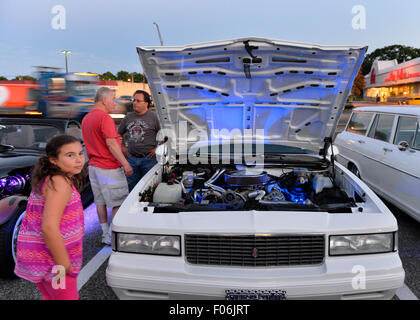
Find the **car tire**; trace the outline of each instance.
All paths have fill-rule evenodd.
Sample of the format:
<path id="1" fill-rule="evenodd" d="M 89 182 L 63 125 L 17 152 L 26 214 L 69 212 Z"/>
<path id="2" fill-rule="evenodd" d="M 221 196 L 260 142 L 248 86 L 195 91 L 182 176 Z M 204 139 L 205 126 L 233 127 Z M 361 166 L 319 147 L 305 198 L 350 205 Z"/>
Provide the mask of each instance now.
<path id="1" fill-rule="evenodd" d="M 15 263 L 16 249 L 17 237 L 21 224 L 24 215 L 26 210 L 26 203 L 17 206 L 8 222 L 0 226 L 0 278 L 13 279 L 18 277 L 14 273 Z"/>
<path id="2" fill-rule="evenodd" d="M 356 165 L 352 164 L 351 164 L 350 168 L 349 168 L 352 173 L 360 179 L 361 179 L 360 171 L 359 170 Z"/>

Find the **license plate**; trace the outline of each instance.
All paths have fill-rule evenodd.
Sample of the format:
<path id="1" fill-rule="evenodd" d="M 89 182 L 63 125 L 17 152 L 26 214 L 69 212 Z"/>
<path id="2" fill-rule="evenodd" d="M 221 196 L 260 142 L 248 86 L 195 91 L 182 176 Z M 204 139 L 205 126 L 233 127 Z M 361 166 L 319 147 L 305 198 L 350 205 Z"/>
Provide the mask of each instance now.
<path id="1" fill-rule="evenodd" d="M 226 295 L 225 298 L 227 300 L 286 300 L 286 291 L 282 290 L 257 290 L 233 289 L 225 290 Z"/>

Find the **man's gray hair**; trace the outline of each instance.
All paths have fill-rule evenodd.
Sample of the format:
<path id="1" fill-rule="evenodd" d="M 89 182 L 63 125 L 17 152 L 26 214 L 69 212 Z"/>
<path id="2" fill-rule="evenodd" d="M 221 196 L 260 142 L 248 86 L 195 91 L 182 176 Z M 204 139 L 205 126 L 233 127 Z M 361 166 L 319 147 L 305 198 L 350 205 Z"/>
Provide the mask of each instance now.
<path id="1" fill-rule="evenodd" d="M 106 97 L 114 92 L 114 91 L 107 87 L 100 87 L 96 92 L 94 102 L 96 103 L 101 101 L 102 99 L 102 98 Z"/>

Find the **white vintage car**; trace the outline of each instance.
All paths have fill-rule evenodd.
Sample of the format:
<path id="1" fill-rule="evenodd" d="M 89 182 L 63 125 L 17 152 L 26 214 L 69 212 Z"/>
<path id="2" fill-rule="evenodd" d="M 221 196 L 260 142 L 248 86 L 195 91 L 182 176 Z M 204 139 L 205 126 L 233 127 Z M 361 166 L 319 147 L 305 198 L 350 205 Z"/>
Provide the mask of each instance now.
<path id="1" fill-rule="evenodd" d="M 380 107 L 360 107 L 355 109 L 350 118 L 345 131 L 337 135 L 334 143 L 338 149 L 337 160 L 369 185 L 375 192 L 406 212 L 420 223 L 420 131 L 419 127 L 420 107 L 382 106 Z"/>
<path id="2" fill-rule="evenodd" d="M 367 185 L 328 155 L 335 129 L 353 81 L 366 53 L 367 47 L 323 46 L 257 38 L 246 38 L 176 47 L 141 47 L 137 48 L 154 100 L 163 130 L 161 138 L 165 143 L 159 147 L 159 163 L 142 178 L 121 206 L 112 223 L 113 238 L 112 251 L 106 273 L 107 282 L 120 299 L 372 299 L 390 299 L 403 284 L 405 275 L 397 248 L 397 222 L 390 211 Z"/>

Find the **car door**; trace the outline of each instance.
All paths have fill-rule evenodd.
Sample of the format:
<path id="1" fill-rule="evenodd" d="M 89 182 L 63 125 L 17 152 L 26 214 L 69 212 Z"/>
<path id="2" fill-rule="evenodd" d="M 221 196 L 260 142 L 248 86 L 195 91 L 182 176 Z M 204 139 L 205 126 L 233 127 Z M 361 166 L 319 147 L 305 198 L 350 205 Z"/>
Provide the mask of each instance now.
<path id="1" fill-rule="evenodd" d="M 335 143 L 334 143 L 339 150 L 338 159 L 344 159 L 343 163 L 352 163 L 357 167 L 363 179 L 364 179 L 367 173 L 374 164 L 373 161 L 366 157 L 365 154 L 369 151 L 369 147 L 366 143 L 367 140 L 366 135 L 372 121 L 374 113 L 370 112 L 354 112 L 351 116 L 345 131 L 336 136 Z"/>
<path id="2" fill-rule="evenodd" d="M 417 117 L 413 116 L 399 115 L 398 120 L 392 144 L 387 147 L 391 151 L 385 152 L 382 161 L 387 167 L 386 174 L 382 174 L 383 183 L 383 187 L 392 202 L 404 210 L 420 219 L 420 139 L 419 122 Z M 403 146 L 403 141 L 407 142 L 408 146 Z"/>
<path id="3" fill-rule="evenodd" d="M 368 169 L 364 173 L 363 179 L 371 185 L 375 191 L 383 195 L 386 193 L 387 179 L 386 175 L 390 169 L 383 161 L 384 157 L 389 153 L 393 153 L 391 141 L 394 126 L 395 126 L 395 114 L 377 113 L 367 135 L 366 142 L 365 157 L 370 160 L 366 160 L 370 165 Z"/>

